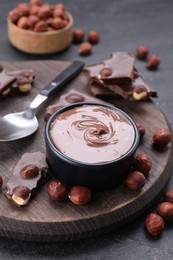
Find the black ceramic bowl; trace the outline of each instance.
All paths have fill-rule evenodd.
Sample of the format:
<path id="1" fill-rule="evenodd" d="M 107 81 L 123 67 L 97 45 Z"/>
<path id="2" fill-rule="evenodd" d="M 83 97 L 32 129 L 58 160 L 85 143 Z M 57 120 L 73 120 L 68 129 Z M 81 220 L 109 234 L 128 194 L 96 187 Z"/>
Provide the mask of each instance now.
<path id="1" fill-rule="evenodd" d="M 94 190 L 104 190 L 110 188 L 115 187 L 120 184 L 125 177 L 131 169 L 133 159 L 139 143 L 139 133 L 136 125 L 130 116 L 121 110 L 112 106 L 103 105 L 103 104 L 84 102 L 76 103 L 65 107 L 55 112 L 49 119 L 46 124 L 45 133 L 45 137 L 47 156 L 48 163 L 52 172 L 52 174 L 55 178 L 68 185 L 71 186 L 77 185 L 86 186 Z M 95 105 L 102 106 L 108 108 L 117 112 L 128 120 L 132 126 L 134 130 L 134 141 L 131 147 L 126 154 L 115 160 L 99 164 L 92 164 L 79 161 L 73 159 L 65 155 L 58 150 L 54 145 L 51 139 L 50 134 L 50 129 L 51 125 L 54 120 L 59 114 L 68 110 L 83 105 Z"/>

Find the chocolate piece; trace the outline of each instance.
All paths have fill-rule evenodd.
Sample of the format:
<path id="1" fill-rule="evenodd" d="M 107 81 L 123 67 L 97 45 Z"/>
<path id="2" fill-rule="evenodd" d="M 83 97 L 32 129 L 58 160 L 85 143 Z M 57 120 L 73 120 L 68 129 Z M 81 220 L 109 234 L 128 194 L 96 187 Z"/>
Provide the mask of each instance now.
<path id="1" fill-rule="evenodd" d="M 91 79 L 95 79 L 96 80 L 101 81 L 105 84 L 116 84 L 120 85 L 122 84 L 129 85 L 132 81 L 134 77 L 134 58 L 130 53 L 126 52 L 112 52 L 111 55 L 110 59 L 105 60 L 97 64 L 89 65 L 85 67 L 84 71 L 87 76 Z"/>
<path id="2" fill-rule="evenodd" d="M 138 77 L 134 78 L 130 86 L 124 85 L 125 86 L 116 85 L 112 85 L 100 84 L 99 82 L 95 81 L 94 80 L 89 83 L 89 90 L 90 94 L 99 98 L 104 98 L 102 99 L 109 98 L 117 98 L 117 94 L 118 95 L 127 100 L 134 101 L 145 100 L 149 98 L 150 97 L 157 97 L 157 93 L 156 91 L 151 89 L 144 80 L 142 76 L 139 75 Z"/>
<path id="3" fill-rule="evenodd" d="M 11 84 L 15 81 L 15 77 L 10 75 L 7 75 L 4 69 L 1 66 L 2 71 L 1 69 L 0 76 L 0 97 L 2 97 L 2 98 L 7 96 L 10 92 Z"/>
<path id="4" fill-rule="evenodd" d="M 70 90 L 66 93 L 60 96 L 59 100 L 57 100 L 55 104 L 51 105 L 46 108 L 45 117 L 46 122 L 50 116 L 56 111 L 60 109 L 65 106 L 69 105 L 73 103 L 80 102 L 90 102 L 103 103 L 107 103 L 99 99 L 72 89 L 73 90 Z"/>
<path id="5" fill-rule="evenodd" d="M 5 188 L 4 193 L 8 199 L 9 199 L 15 204 L 19 206 L 23 206 L 27 204 L 34 193 L 50 178 L 50 174 L 48 170 L 48 166 L 46 162 L 46 157 L 44 153 L 40 152 L 35 152 L 31 153 L 27 153 L 23 154 L 23 155 L 15 167 L 13 171 L 13 173 L 10 177 L 7 183 Z"/>
<path id="6" fill-rule="evenodd" d="M 28 69 L 12 71 L 5 71 L 1 65 L 0 68 L 0 99 L 4 98 L 4 97 L 12 95 L 17 95 L 21 93 L 25 93 L 29 91 L 30 90 L 32 86 L 31 85 L 35 76 L 34 72 L 32 69 Z"/>

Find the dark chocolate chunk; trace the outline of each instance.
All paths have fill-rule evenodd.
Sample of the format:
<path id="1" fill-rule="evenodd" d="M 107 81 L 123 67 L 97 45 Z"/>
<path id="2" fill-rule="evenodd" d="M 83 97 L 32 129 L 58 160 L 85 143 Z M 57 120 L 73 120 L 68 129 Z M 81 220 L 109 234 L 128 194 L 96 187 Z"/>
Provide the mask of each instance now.
<path id="1" fill-rule="evenodd" d="M 46 161 L 46 156 L 44 153 L 40 152 L 34 152 L 32 153 L 27 153 L 23 154 L 23 155 L 15 167 L 12 174 L 9 179 L 7 183 L 5 188 L 4 193 L 8 199 L 9 199 L 15 204 L 19 206 L 23 206 L 27 204 L 32 196 L 50 177 L 50 175 Z"/>
<path id="2" fill-rule="evenodd" d="M 7 75 L 4 69 L 0 72 L 0 97 L 2 97 L 2 98 L 7 96 L 10 92 L 10 88 L 12 83 L 15 81 L 15 77 L 10 75 Z"/>

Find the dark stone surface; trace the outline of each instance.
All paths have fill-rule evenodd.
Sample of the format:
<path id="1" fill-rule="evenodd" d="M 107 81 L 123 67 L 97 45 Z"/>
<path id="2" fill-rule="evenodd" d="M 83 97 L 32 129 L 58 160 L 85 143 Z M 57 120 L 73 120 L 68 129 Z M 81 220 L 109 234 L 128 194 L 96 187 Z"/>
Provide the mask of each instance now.
<path id="1" fill-rule="evenodd" d="M 6 17 L 8 11 L 17 5 L 21 1 L 15 0 L 0 0 L 0 61 L 15 61 L 44 59 L 65 60 L 70 60 L 79 59 L 84 61 L 89 64 L 107 58 L 110 52 L 115 51 L 130 51 L 134 54 L 138 45 L 143 44 L 148 45 L 151 53 L 158 54 L 162 60 L 158 71 L 152 72 L 146 69 L 146 63 L 141 61 L 136 60 L 136 66 L 142 73 L 144 77 L 158 92 L 159 98 L 155 101 L 161 109 L 166 115 L 169 122 L 173 127 L 173 104 L 172 100 L 173 96 L 173 58 L 172 54 L 173 46 L 173 35 L 172 31 L 173 19 L 172 11 L 173 9 L 173 1 L 169 0 L 112 0 L 106 1 L 100 0 L 75 0 L 71 1 L 65 0 L 63 2 L 68 10 L 72 13 L 75 21 L 74 27 L 81 27 L 87 31 L 91 29 L 96 30 L 101 33 L 101 40 L 99 44 L 94 45 L 92 55 L 85 57 L 78 56 L 78 45 L 72 45 L 67 51 L 58 54 L 43 56 L 35 56 L 26 54 L 16 50 L 9 44 L 7 33 Z M 166 260 L 173 259 L 173 249 L 172 244 L 173 228 L 167 228 L 161 237 L 156 239 L 149 237 L 144 228 L 144 223 L 147 212 L 136 220 L 120 229 L 104 235 L 94 238 L 78 241 L 63 243 L 40 244 L 10 240 L 4 238 L 0 238 L 0 259 L 94 259 L 102 259 L 137 260 L 141 259 Z M 173 179 L 172 177 L 167 188 L 173 188 Z M 54 4 L 57 1 L 46 1 Z M 155 204 L 149 211 L 154 209 Z"/>

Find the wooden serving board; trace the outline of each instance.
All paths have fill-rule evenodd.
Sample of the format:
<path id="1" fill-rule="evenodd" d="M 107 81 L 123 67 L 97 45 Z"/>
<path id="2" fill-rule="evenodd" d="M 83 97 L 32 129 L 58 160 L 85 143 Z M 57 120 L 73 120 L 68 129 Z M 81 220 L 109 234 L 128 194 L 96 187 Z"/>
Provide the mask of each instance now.
<path id="1" fill-rule="evenodd" d="M 52 202 L 47 195 L 47 184 L 41 188 L 35 197 L 31 200 L 27 206 L 19 208 L 7 199 L 1 191 L 0 196 L 0 235 L 6 237 L 22 240 L 35 241 L 64 241 L 84 238 L 106 232 L 122 225 L 132 220 L 145 210 L 156 198 L 162 191 L 170 177 L 173 167 L 173 160 L 171 160 L 173 153 L 173 148 L 172 143 L 165 149 L 161 151 L 155 150 L 151 144 L 151 137 L 156 129 L 162 127 L 170 127 L 165 117 L 156 105 L 152 101 L 144 102 L 130 103 L 123 100 L 116 100 L 115 105 L 131 115 L 138 123 L 142 123 L 146 127 L 147 132 L 139 147 L 138 152 L 147 152 L 153 159 L 153 166 L 151 171 L 147 178 L 146 184 L 140 192 L 131 192 L 123 183 L 120 187 L 102 192 L 97 192 L 93 193 L 92 201 L 87 206 L 79 206 L 73 205 L 70 201 L 60 202 Z M 42 88 L 69 64 L 68 62 L 48 61 L 34 61 L 32 62 L 3 62 L 2 64 L 6 69 L 11 70 L 26 68 L 33 68 L 36 73 L 36 77 L 34 85 L 31 91 L 28 95 L 9 98 L 0 102 L 0 116 L 11 112 L 24 110 Z M 31 136 L 17 141 L 5 142 L 0 142 L 0 173 L 3 177 L 4 181 L 4 186 L 11 173 L 13 168 L 24 152 L 32 152 L 40 150 L 45 151 L 44 134 L 44 129 L 45 125 L 44 118 L 44 112 L 48 102 L 37 111 L 37 116 L 40 124 L 37 132 Z M 85 77 L 81 73 L 64 89 L 64 93 L 72 87 L 86 93 L 87 89 Z M 55 102 L 63 91 L 56 94 L 49 102 L 49 104 Z"/>

